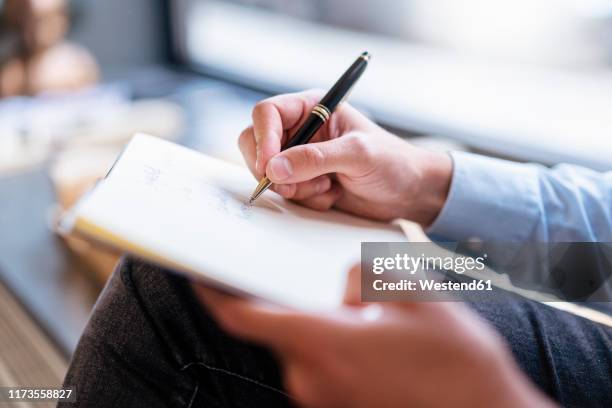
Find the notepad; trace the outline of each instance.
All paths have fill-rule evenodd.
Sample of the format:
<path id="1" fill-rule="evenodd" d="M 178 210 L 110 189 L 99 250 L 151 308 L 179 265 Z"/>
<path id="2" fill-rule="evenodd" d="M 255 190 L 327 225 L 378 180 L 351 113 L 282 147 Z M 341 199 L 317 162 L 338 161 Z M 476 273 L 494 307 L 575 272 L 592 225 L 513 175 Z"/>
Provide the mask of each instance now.
<path id="1" fill-rule="evenodd" d="M 341 303 L 349 267 L 359 261 L 361 241 L 389 242 L 406 240 L 397 226 L 366 220 L 336 211 L 319 212 L 305 208 L 284 199 L 272 191 L 267 191 L 251 207 L 245 204 L 257 182 L 246 168 L 207 156 L 186 148 L 148 135 L 138 134 L 132 138 L 105 179 L 80 201 L 63 221 L 64 228 L 83 236 L 138 256 L 190 277 L 235 293 L 262 298 L 275 303 L 308 310 L 333 307 Z"/>

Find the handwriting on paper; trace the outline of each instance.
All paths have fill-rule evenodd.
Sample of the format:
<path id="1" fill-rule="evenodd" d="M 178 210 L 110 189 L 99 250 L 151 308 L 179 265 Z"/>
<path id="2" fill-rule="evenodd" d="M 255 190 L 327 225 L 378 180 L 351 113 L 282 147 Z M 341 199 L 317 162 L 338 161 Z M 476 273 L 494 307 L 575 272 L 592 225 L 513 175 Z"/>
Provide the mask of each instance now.
<path id="1" fill-rule="evenodd" d="M 172 194 L 180 196 L 184 201 L 194 201 L 204 209 L 207 209 L 243 219 L 248 219 L 252 217 L 254 211 L 265 210 L 277 212 L 282 212 L 279 207 L 265 199 L 261 198 L 251 205 L 248 202 L 248 196 L 211 184 L 208 180 L 188 175 L 183 175 L 178 178 L 176 174 L 170 176 L 156 167 L 145 165 L 143 169 L 143 181 L 146 186 L 164 194 Z"/>

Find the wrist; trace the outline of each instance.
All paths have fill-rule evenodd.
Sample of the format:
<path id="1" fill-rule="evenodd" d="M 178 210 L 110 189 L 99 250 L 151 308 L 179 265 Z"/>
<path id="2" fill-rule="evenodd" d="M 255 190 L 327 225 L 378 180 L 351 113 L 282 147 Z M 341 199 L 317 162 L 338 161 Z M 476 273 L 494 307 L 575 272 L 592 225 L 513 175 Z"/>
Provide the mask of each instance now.
<path id="1" fill-rule="evenodd" d="M 425 228 L 432 224 L 439 214 L 447 200 L 452 178 L 453 168 L 452 160 L 449 154 L 444 153 L 421 150 L 418 155 L 419 159 L 416 164 L 418 167 L 417 171 L 420 176 L 417 189 L 412 198 L 407 218 L 419 223 Z"/>

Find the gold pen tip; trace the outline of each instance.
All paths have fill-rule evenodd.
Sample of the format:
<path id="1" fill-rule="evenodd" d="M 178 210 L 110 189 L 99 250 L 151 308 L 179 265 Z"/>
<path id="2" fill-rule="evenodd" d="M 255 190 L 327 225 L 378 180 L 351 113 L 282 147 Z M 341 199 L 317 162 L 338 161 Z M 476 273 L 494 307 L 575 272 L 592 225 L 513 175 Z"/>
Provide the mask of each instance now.
<path id="1" fill-rule="evenodd" d="M 260 181 L 254 192 L 252 193 L 250 197 L 250 201 L 251 203 L 258 199 L 267 189 L 272 183 L 271 183 L 267 177 L 263 177 Z"/>

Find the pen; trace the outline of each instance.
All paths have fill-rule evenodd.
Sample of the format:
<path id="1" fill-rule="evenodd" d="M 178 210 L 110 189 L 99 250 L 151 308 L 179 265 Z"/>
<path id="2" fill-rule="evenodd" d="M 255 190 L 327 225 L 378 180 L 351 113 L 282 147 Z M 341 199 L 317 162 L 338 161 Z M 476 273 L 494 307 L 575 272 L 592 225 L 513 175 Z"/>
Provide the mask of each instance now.
<path id="1" fill-rule="evenodd" d="M 292 147 L 308 143 L 313 136 L 330 117 L 336 108 L 348 95 L 350 91 L 364 72 L 371 57 L 368 52 L 363 52 L 347 70 L 321 100 L 312 110 L 303 124 L 289 141 L 281 150 L 285 150 Z M 256 187 L 249 200 L 250 205 L 271 186 L 271 182 L 265 175 Z"/>

